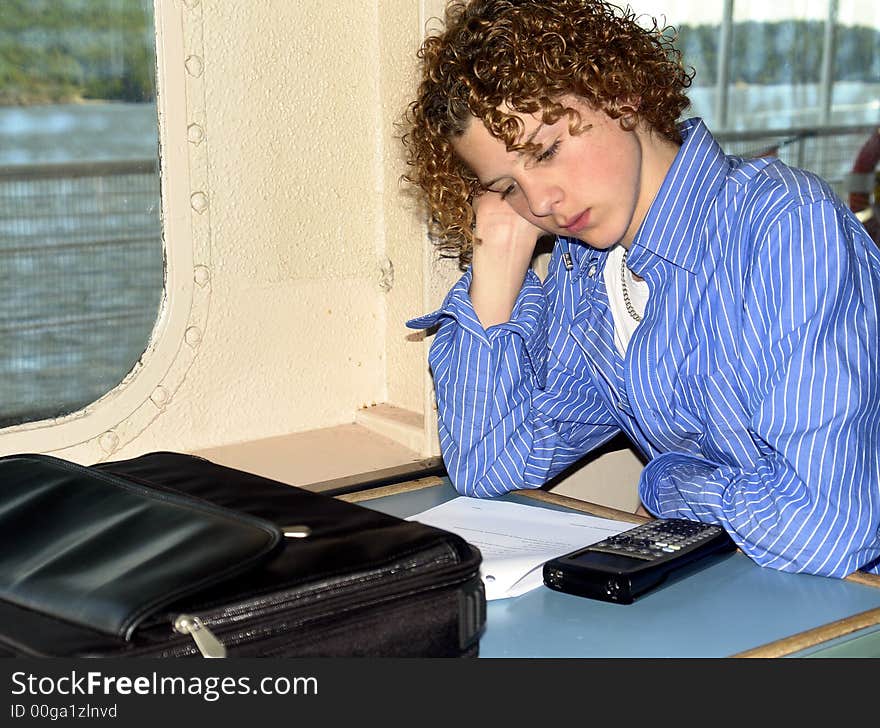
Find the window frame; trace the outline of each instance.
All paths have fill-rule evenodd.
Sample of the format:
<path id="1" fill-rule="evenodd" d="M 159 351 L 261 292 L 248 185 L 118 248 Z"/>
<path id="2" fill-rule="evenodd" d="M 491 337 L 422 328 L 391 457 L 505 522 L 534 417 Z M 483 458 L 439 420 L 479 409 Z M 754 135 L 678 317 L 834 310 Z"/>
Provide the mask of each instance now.
<path id="1" fill-rule="evenodd" d="M 33 452 L 61 452 L 70 459 L 91 462 L 107 458 L 143 431 L 165 408 L 190 367 L 204 331 L 210 287 L 207 257 L 195 268 L 195 217 L 205 216 L 206 196 L 192 190 L 191 180 L 198 177 L 198 169 L 206 167 L 192 152 L 198 149 L 205 158 L 204 124 L 188 124 L 188 120 L 204 111 L 201 56 L 201 8 L 192 0 L 180 3 L 154 0 L 157 71 L 156 77 L 161 203 L 161 237 L 165 262 L 163 295 L 152 334 L 139 361 L 122 382 L 85 408 L 60 418 L 23 423 L 0 430 L 0 453 Z"/>

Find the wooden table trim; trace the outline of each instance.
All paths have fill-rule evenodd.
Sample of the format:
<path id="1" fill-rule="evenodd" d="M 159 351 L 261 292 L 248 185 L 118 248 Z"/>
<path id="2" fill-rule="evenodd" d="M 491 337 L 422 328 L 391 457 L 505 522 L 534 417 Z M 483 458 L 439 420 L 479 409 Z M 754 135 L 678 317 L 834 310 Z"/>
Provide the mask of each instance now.
<path id="1" fill-rule="evenodd" d="M 337 499 L 354 503 L 416 490 L 440 485 L 444 482 L 440 477 L 434 476 L 428 476 L 428 477 L 417 479 L 352 493 L 335 496 Z"/>
<path id="2" fill-rule="evenodd" d="M 867 628 L 880 624 L 880 608 L 875 608 L 858 614 L 757 647 L 731 656 L 737 658 L 773 658 L 784 657 Z"/>
<path id="3" fill-rule="evenodd" d="M 772 658 L 783 657 L 843 636 L 880 624 L 880 608 L 876 608 L 769 643 L 730 656 L 736 658 Z M 520 490 L 515 493 L 540 502 L 557 505 L 600 517 L 640 524 L 651 519 L 624 511 L 541 490 Z M 440 485 L 445 481 L 436 475 L 373 489 L 337 496 L 338 499 L 350 502 L 359 502 Z M 880 589 L 880 575 L 856 572 L 848 576 L 846 580 Z"/>

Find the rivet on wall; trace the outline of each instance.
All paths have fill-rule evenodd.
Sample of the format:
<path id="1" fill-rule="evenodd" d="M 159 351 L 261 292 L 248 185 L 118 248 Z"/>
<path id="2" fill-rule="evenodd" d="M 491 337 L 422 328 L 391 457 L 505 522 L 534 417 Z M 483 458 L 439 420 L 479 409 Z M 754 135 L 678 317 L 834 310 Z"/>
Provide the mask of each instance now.
<path id="1" fill-rule="evenodd" d="M 184 63 L 186 69 L 189 74 L 194 77 L 200 77 L 204 71 L 202 59 L 198 56 L 192 55 L 187 57 Z"/>
<path id="2" fill-rule="evenodd" d="M 194 268 L 194 282 L 201 287 L 203 287 L 210 281 L 210 272 L 208 268 L 200 265 Z"/>
<path id="3" fill-rule="evenodd" d="M 106 454 L 110 454 L 116 450 L 119 446 L 119 437 L 114 431 L 108 431 L 100 436 L 99 441 L 100 446 Z"/>
<path id="4" fill-rule="evenodd" d="M 185 341 L 192 347 L 198 346 L 202 339 L 202 333 L 198 327 L 192 326 L 187 329 L 185 333 Z"/>
<path id="5" fill-rule="evenodd" d="M 208 196 L 203 192 L 196 192 L 191 195 L 191 205 L 194 210 L 200 214 L 205 212 L 208 207 Z"/>
<path id="6" fill-rule="evenodd" d="M 201 144 L 205 137 L 204 129 L 198 124 L 194 123 L 187 126 L 187 137 L 189 142 L 195 145 Z"/>
<path id="7" fill-rule="evenodd" d="M 161 408 L 165 406 L 170 399 L 170 395 L 167 389 L 160 385 L 155 388 L 150 396 L 151 401 L 158 407 Z"/>
<path id="8" fill-rule="evenodd" d="M 392 288 L 394 283 L 394 267 L 392 261 L 386 257 L 379 261 L 379 279 L 378 284 L 380 289 L 385 292 L 389 292 Z"/>

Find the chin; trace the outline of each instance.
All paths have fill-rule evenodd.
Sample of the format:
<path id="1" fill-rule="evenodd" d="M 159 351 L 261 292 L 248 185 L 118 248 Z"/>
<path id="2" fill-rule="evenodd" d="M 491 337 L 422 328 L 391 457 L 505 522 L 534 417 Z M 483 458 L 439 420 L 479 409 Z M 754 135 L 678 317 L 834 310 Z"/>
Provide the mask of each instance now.
<path id="1" fill-rule="evenodd" d="M 610 240 L 600 238 L 588 237 L 584 235 L 580 236 L 576 238 L 590 247 L 601 250 L 608 250 L 619 242 L 619 238 Z"/>

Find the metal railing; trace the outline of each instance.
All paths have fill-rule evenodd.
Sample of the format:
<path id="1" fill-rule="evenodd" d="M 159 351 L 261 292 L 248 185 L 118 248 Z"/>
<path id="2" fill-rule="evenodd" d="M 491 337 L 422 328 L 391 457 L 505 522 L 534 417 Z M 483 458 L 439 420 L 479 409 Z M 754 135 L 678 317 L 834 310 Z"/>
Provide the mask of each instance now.
<path id="1" fill-rule="evenodd" d="M 812 171 L 827 181 L 838 195 L 845 201 L 849 192 L 846 188 L 846 177 L 851 170 L 858 151 L 875 129 L 876 125 L 858 125 L 815 127 L 793 127 L 781 129 L 721 132 L 713 135 L 727 153 L 745 157 L 766 156 L 776 156 L 787 164 Z"/>
<path id="2" fill-rule="evenodd" d="M 0 167 L 0 426 L 63 415 L 77 410 L 102 396 L 124 378 L 145 350 L 158 313 L 164 278 L 158 170 L 155 159 Z M 726 152 L 746 156 L 773 155 L 794 166 L 810 169 L 826 179 L 840 196 L 846 200 L 845 180 L 859 149 L 875 127 L 870 125 L 815 127 L 720 133 L 715 136 Z"/>
<path id="3" fill-rule="evenodd" d="M 164 280 L 159 181 L 155 159 L 64 164 L 11 166 L 0 168 L 0 426 L 69 414 L 99 398 L 123 380 L 144 352 L 157 316 Z"/>

